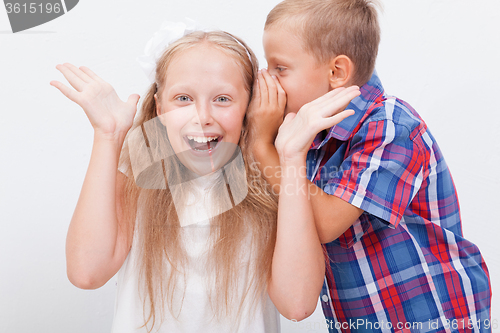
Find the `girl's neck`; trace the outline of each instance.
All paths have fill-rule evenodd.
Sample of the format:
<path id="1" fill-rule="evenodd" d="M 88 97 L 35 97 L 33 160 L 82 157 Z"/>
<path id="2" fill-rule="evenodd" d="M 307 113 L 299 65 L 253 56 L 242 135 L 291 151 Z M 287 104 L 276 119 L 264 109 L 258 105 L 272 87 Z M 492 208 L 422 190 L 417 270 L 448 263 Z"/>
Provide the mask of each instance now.
<path id="1" fill-rule="evenodd" d="M 222 170 L 220 169 L 209 174 L 203 175 L 202 176 L 198 175 L 191 180 L 192 184 L 197 187 L 201 189 L 207 189 L 213 186 L 217 180 L 221 177 Z"/>

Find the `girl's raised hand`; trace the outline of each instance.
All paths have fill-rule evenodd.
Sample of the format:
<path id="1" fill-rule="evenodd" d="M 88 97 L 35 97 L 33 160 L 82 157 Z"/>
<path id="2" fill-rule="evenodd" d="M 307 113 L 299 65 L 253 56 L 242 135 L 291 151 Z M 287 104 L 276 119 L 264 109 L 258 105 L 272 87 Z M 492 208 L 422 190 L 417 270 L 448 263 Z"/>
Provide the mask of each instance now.
<path id="1" fill-rule="evenodd" d="M 75 90 L 70 88 L 58 81 L 51 81 L 50 84 L 58 89 L 68 98 L 82 107 L 90 121 L 96 133 L 115 138 L 118 137 L 124 137 L 127 131 L 131 128 L 140 96 L 137 94 L 131 94 L 125 103 L 120 99 L 111 85 L 103 80 L 88 68 L 83 66 L 78 68 L 70 63 L 55 66 L 64 76 Z"/>
<path id="2" fill-rule="evenodd" d="M 275 144 L 282 163 L 297 158 L 301 160 L 305 160 L 306 155 L 315 136 L 324 129 L 328 129 L 337 124 L 349 116 L 354 114 L 354 110 L 344 110 L 352 99 L 360 95 L 359 87 L 355 86 L 347 88 L 338 88 L 301 107 L 297 114 L 288 113 L 279 129 Z"/>

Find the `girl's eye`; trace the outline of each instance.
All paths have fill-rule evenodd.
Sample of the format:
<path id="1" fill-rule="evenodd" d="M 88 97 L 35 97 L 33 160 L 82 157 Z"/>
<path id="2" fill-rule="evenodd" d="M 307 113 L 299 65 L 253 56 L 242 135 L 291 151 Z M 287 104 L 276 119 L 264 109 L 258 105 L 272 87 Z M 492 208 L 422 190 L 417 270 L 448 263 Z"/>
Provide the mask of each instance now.
<path id="1" fill-rule="evenodd" d="M 230 101 L 228 97 L 222 96 L 218 97 L 216 99 L 217 102 L 228 102 Z"/>
<path id="2" fill-rule="evenodd" d="M 279 73 L 283 72 L 286 68 L 285 67 L 281 67 L 279 66 L 275 68 L 278 73 Z"/>
<path id="3" fill-rule="evenodd" d="M 182 102 L 186 102 L 190 101 L 190 98 L 189 97 L 185 95 L 181 95 L 181 96 L 176 97 L 177 100 Z"/>

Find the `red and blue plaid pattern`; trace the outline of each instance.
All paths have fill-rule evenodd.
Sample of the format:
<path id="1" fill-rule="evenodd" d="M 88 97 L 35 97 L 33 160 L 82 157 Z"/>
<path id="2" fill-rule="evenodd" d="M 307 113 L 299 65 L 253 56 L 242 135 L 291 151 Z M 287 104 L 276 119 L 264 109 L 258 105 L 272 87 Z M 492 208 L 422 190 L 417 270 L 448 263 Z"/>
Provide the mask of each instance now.
<path id="1" fill-rule="evenodd" d="M 364 210 L 359 219 L 338 239 L 323 246 L 327 256 L 327 270 L 321 298 L 329 332 L 491 332 L 490 316 L 491 290 L 487 267 L 477 247 L 463 237 L 458 199 L 451 175 L 437 143 L 418 114 L 406 103 L 393 97 L 386 96 L 378 76 L 374 74 L 369 82 L 361 88 L 361 94 L 346 108 L 355 110 L 355 114 L 331 129 L 316 136 L 307 157 L 308 177 L 327 193 L 338 197 Z"/>

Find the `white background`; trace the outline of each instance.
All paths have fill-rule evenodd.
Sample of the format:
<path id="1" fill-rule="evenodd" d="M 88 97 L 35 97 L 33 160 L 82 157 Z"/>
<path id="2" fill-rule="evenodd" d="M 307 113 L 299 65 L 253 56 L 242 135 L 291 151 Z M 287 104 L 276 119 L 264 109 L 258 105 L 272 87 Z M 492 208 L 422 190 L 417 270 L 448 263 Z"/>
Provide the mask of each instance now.
<path id="1" fill-rule="evenodd" d="M 113 85 L 124 100 L 132 93 L 144 94 L 148 82 L 134 60 L 164 19 L 178 21 L 187 16 L 207 26 L 215 26 L 241 36 L 255 51 L 263 68 L 265 64 L 261 42 L 262 30 L 267 13 L 279 1 L 275 0 L 238 1 L 234 0 L 133 1 L 129 0 L 111 1 L 83 0 L 70 12 L 55 20 L 21 33 L 12 34 L 4 6 L 0 10 L 0 332 L 109 332 L 113 316 L 115 279 L 96 291 L 79 290 L 68 282 L 65 270 L 65 236 L 88 164 L 92 142 L 92 129 L 83 111 L 48 83 L 54 79 L 66 82 L 54 66 L 64 62 L 87 66 Z M 500 122 L 498 98 L 500 85 L 500 2 L 496 0 L 465 1 L 461 0 L 383 0 L 385 10 L 380 16 L 382 35 L 377 70 L 388 93 L 400 97 L 413 105 L 426 121 L 439 143 L 452 172 L 459 193 L 465 237 L 479 246 L 489 267 L 494 295 L 492 310 L 493 319 L 500 320 L 499 298 L 495 297 L 500 287 L 499 231 L 500 219 L 496 210 L 499 204 Z M 317 311 L 310 320 L 297 325 L 283 320 L 282 332 L 324 332 L 322 314 Z"/>

